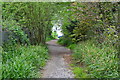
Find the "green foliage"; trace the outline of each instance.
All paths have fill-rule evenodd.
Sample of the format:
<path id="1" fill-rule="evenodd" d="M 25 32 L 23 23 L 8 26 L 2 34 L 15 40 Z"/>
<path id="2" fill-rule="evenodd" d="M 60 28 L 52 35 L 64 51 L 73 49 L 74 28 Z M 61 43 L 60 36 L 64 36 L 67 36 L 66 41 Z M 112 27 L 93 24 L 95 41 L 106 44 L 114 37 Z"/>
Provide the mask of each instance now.
<path id="1" fill-rule="evenodd" d="M 52 26 L 51 22 L 52 20 L 56 20 L 57 22 L 57 19 L 62 21 L 62 28 L 64 35 L 64 36 L 59 39 L 58 42 L 59 43 L 68 47 L 75 50 L 74 51 L 73 57 L 76 64 L 81 62 L 85 63 L 87 71 L 88 72 L 83 72 L 86 71 L 81 68 L 75 68 L 74 72 L 76 75 L 76 77 L 88 77 L 102 78 L 100 77 L 109 78 L 118 77 L 118 70 L 117 72 L 118 66 L 118 60 L 117 56 L 118 52 L 115 48 L 117 45 L 118 47 L 119 39 L 118 37 L 119 27 L 117 23 L 119 23 L 118 16 L 119 11 L 117 7 L 119 3 L 82 3 L 75 2 L 71 3 L 39 3 L 37 2 L 33 3 L 29 2 L 27 3 L 23 3 L 19 2 L 13 3 L 5 2 L 7 3 L 3 3 L 2 9 L 3 17 L 3 30 L 6 31 L 10 32 L 10 42 L 9 42 L 3 45 L 4 52 L 2 53 L 3 57 L 3 78 L 26 78 L 31 77 L 29 78 L 37 77 L 37 75 L 38 67 L 42 68 L 45 64 L 45 60 L 47 59 L 46 49 L 40 46 L 19 46 L 16 42 L 22 44 L 20 43 L 24 44 L 29 43 L 29 39 L 31 44 L 38 44 L 45 43 L 46 40 L 50 40 L 49 37 L 46 39 L 47 36 L 51 34 L 51 30 Z M 28 40 L 26 33 L 25 35 L 24 31 L 29 31 L 29 38 Z M 80 41 L 84 41 L 86 42 L 81 42 L 80 44 L 76 46 L 75 43 L 79 43 Z M 78 22 L 74 24 L 72 21 L 76 21 Z M 89 41 L 92 38 L 96 40 Z M 12 36 L 13 33 L 17 38 Z M 12 46 L 7 44 L 11 44 L 12 41 Z M 94 45 L 97 44 L 98 46 Z"/>
<path id="2" fill-rule="evenodd" d="M 60 38 L 58 41 L 58 43 L 65 46 L 70 46 L 68 45 L 72 44 L 72 40 L 68 37 L 69 38 L 61 37 Z"/>
<path id="3" fill-rule="evenodd" d="M 117 56 L 118 52 L 113 46 L 103 45 L 102 46 L 102 47 L 97 46 L 92 42 L 94 41 L 84 41 L 86 42 L 82 42 L 78 45 L 76 47 L 74 50 L 74 52 L 73 56 L 74 60 L 76 63 L 77 64 L 78 62 L 82 62 L 85 63 L 85 64 L 87 68 L 88 74 L 91 78 L 115 78 L 119 77 L 118 72 L 118 58 Z"/>
<path id="4" fill-rule="evenodd" d="M 25 46 L 15 45 L 17 46 L 12 46 L 10 47 L 9 45 L 8 50 L 4 51 L 3 50 L 2 57 L 3 55 L 2 71 L 2 78 L 39 78 L 39 76 L 40 76 L 38 72 L 39 72 L 39 68 L 40 70 L 45 64 L 47 58 L 48 60 L 48 53 L 47 49 L 43 46 Z"/>
<path id="5" fill-rule="evenodd" d="M 73 73 L 75 74 L 75 78 L 88 78 L 87 72 L 86 74 L 84 70 L 85 69 L 78 67 L 74 67 Z"/>
<path id="6" fill-rule="evenodd" d="M 73 50 L 76 46 L 76 44 L 70 44 L 68 47 L 68 48 Z"/>
<path id="7" fill-rule="evenodd" d="M 7 41 L 7 45 L 8 43 L 12 44 L 13 42 L 13 44 L 18 43 L 25 44 L 29 44 L 29 39 L 27 38 L 27 34 L 25 34 L 23 30 L 22 29 L 22 28 L 19 23 L 18 24 L 15 20 L 9 19 L 5 20 L 4 19 L 3 26 L 3 31 L 5 31 L 9 33 L 8 36 L 9 40 Z"/>
<path id="8" fill-rule="evenodd" d="M 116 23 L 119 23 L 117 19 L 118 15 L 118 8 L 119 4 L 117 3 L 109 3 L 111 2 L 105 3 L 82 3 L 75 2 L 71 3 L 66 3 L 66 6 L 59 14 L 63 16 L 60 16 L 63 24 L 62 26 L 63 32 L 65 36 L 63 37 L 67 37 L 66 36 L 72 39 L 72 42 L 76 43 L 82 41 L 93 38 L 93 37 L 97 39 L 100 44 L 104 42 L 105 41 L 106 43 L 109 39 L 109 42 L 107 43 L 117 44 L 116 40 L 117 41 L 118 40 L 117 35 L 118 37 L 118 24 Z M 107 29 L 109 29 L 110 33 L 112 29 L 112 35 L 107 33 L 108 34 L 105 34 Z M 75 21 L 77 21 L 77 23 L 72 23 Z M 110 27 L 113 26 L 114 26 L 114 28 Z M 109 34 L 109 38 L 108 36 Z M 115 37 L 116 35 L 116 39 Z M 65 15 L 67 16 L 64 16 Z"/>
<path id="9" fill-rule="evenodd" d="M 54 37 L 50 35 L 51 36 L 48 36 L 46 37 L 46 41 L 49 41 L 55 39 Z"/>
<path id="10" fill-rule="evenodd" d="M 6 2 L 5 4 L 4 2 L 2 8 L 4 9 L 2 10 L 3 14 L 3 22 L 7 20 L 7 23 L 10 22 L 9 20 L 13 20 L 12 21 L 15 20 L 13 21 L 17 23 L 15 24 L 19 23 L 19 26 L 25 31 L 29 31 L 29 39 L 31 44 L 36 44 L 45 43 L 46 39 L 46 35 L 47 37 L 51 32 L 52 24 L 51 26 L 52 17 L 54 12 L 58 12 L 56 11 L 54 11 L 55 5 L 54 7 L 54 3 L 44 3 L 40 2 L 42 3 L 37 2 L 33 3 L 30 2 L 26 3 L 17 2 L 13 3 Z M 9 27 L 7 26 L 12 24 L 11 23 L 7 24 L 6 23 L 5 27 Z M 21 34 L 20 32 L 19 34 Z"/>
<path id="11" fill-rule="evenodd" d="M 120 48 L 118 47 L 119 45 L 119 37 L 118 39 L 119 33 L 119 22 L 118 17 L 119 11 L 118 9 L 119 3 L 109 3 L 111 2 L 103 3 L 82 3 L 75 2 L 71 3 L 68 3 L 67 5 L 61 13 L 58 13 L 63 16 L 60 16 L 63 24 L 62 27 L 62 28 L 64 35 L 58 42 L 62 44 L 67 44 L 72 50 L 72 46 L 73 46 L 74 52 L 73 57 L 76 64 L 83 63 L 85 63 L 85 65 L 87 68 L 88 73 L 87 71 L 89 77 L 94 78 L 112 78 L 119 77 L 118 72 L 118 58 L 117 58 L 119 51 Z M 77 69 L 75 73 L 75 74 L 78 74 L 79 74 L 79 70 L 80 69 Z M 77 21 L 77 23 L 75 24 L 71 21 Z M 74 43 L 79 44 L 75 46 L 73 45 L 71 44 L 76 44 Z M 77 75 L 78 78 L 78 76 L 82 77 L 79 75 Z M 78 70 L 78 73 L 77 72 L 77 70 Z M 69 39 L 66 39 L 67 38 Z M 116 48 L 118 49 L 115 49 Z M 81 73 L 81 70 L 80 71 Z"/>
<path id="12" fill-rule="evenodd" d="M 54 32 L 52 32 L 51 36 L 53 36 L 53 38 L 57 39 L 58 38 L 57 34 L 58 35 L 56 31 Z"/>
<path id="13" fill-rule="evenodd" d="M 9 41 L 3 43 L 3 50 L 4 50 L 2 54 L 3 58 L 3 63 L 2 68 L 3 66 L 2 74 L 3 72 L 2 78 L 39 78 L 40 75 L 38 73 L 39 69 L 41 69 L 45 64 L 47 58 L 48 60 L 48 52 L 46 48 L 42 45 L 39 46 L 39 45 L 34 46 L 30 45 L 31 44 L 40 44 L 45 43 L 46 39 L 46 35 L 47 37 L 50 33 L 51 35 L 51 27 L 52 29 L 51 21 L 54 11 L 54 4 L 52 3 L 37 3 L 39 2 L 31 3 L 32 2 L 24 3 L 19 2 L 11 3 L 7 2 L 2 4 L 2 11 L 3 15 L 2 16 L 3 20 L 2 25 L 3 23 L 3 31 L 9 32 Z M 29 44 L 29 45 L 26 46 L 26 44 Z M 26 33 L 28 34 L 25 34 Z M 30 41 L 30 44 L 29 43 Z"/>

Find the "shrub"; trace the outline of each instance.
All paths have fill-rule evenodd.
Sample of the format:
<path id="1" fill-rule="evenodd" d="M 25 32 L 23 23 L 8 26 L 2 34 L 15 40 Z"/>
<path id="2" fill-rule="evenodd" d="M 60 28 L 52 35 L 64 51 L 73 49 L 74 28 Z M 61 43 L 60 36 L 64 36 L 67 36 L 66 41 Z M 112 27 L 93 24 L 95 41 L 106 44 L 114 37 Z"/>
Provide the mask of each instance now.
<path id="1" fill-rule="evenodd" d="M 5 31 L 9 33 L 9 35 L 7 35 L 8 39 L 8 41 L 7 39 L 5 43 L 10 44 L 14 44 L 18 43 L 25 44 L 29 44 L 29 40 L 27 36 L 27 34 L 25 34 L 25 33 L 22 29 L 22 28 L 19 23 L 18 24 L 15 20 L 9 19 L 5 20 L 3 22 L 3 31 Z"/>
<path id="2" fill-rule="evenodd" d="M 53 36 L 50 35 L 46 37 L 46 41 L 49 41 L 55 39 Z"/>
<path id="3" fill-rule="evenodd" d="M 88 72 L 87 72 L 90 77 L 97 78 L 115 78 L 119 77 L 118 72 L 118 62 L 117 53 L 118 53 L 116 49 L 112 46 L 104 45 L 101 46 L 103 47 L 99 47 L 95 45 L 94 45 L 93 41 L 87 41 L 83 42 L 76 46 L 76 49 L 75 47 L 73 57 L 75 62 L 82 62 L 86 65 L 87 69 Z"/>
<path id="4" fill-rule="evenodd" d="M 76 44 L 72 44 L 68 46 L 68 48 L 73 49 L 76 47 Z"/>
<path id="5" fill-rule="evenodd" d="M 41 76 L 39 75 L 38 74 L 39 69 L 41 69 L 45 64 L 47 58 L 48 60 L 48 53 L 47 49 L 43 46 L 17 46 L 19 45 L 15 46 L 14 47 L 14 48 L 16 47 L 16 49 L 11 49 L 12 50 L 8 49 L 10 50 L 6 52 L 4 51 L 2 55 L 3 55 L 3 59 L 2 72 L 2 78 L 38 78 Z"/>
<path id="6" fill-rule="evenodd" d="M 67 46 L 71 45 L 73 43 L 71 39 L 72 38 L 67 37 L 67 39 L 64 35 L 63 37 L 60 37 L 59 41 L 58 39 L 58 43 L 62 45 Z"/>

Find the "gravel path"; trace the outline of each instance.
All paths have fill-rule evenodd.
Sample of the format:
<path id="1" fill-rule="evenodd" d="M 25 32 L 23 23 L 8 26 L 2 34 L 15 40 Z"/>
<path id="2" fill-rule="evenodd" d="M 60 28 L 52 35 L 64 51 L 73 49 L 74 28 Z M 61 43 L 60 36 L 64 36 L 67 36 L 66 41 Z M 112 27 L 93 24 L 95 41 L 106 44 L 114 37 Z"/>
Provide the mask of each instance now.
<path id="1" fill-rule="evenodd" d="M 70 70 L 68 65 L 67 62 L 64 61 L 63 55 L 68 54 L 69 55 L 71 53 L 70 50 L 64 47 L 59 45 L 55 42 L 57 42 L 57 40 L 52 40 L 48 42 L 47 41 L 49 51 L 51 58 L 47 63 L 47 64 L 42 72 L 43 72 L 43 78 L 74 78 L 74 76 L 71 70 Z"/>

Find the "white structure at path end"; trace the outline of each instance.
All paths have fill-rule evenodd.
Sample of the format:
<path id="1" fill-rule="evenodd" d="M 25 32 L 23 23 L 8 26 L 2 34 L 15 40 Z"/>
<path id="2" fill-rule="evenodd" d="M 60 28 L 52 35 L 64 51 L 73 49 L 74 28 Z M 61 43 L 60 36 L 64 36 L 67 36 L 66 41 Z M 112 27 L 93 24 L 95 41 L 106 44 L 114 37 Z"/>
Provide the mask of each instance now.
<path id="1" fill-rule="evenodd" d="M 53 29 L 52 27 L 52 32 L 56 31 L 56 32 L 58 35 L 58 37 L 64 36 L 63 35 L 61 27 L 61 24 L 54 24 Z"/>

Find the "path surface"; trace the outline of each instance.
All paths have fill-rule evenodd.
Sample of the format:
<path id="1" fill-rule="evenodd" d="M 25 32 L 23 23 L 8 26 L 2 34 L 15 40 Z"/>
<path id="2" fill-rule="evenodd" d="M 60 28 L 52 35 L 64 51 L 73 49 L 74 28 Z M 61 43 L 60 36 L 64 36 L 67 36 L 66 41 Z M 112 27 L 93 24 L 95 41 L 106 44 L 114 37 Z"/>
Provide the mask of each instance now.
<path id="1" fill-rule="evenodd" d="M 70 50 L 64 47 L 59 45 L 55 42 L 57 42 L 57 40 L 52 40 L 48 42 L 47 41 L 49 51 L 51 58 L 47 63 L 47 64 L 44 69 L 43 72 L 43 76 L 42 74 L 43 78 L 74 78 L 74 76 L 72 72 L 69 68 L 68 64 L 67 63 L 64 59 L 63 56 L 66 54 L 67 55 L 71 54 Z"/>

